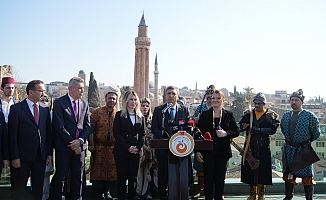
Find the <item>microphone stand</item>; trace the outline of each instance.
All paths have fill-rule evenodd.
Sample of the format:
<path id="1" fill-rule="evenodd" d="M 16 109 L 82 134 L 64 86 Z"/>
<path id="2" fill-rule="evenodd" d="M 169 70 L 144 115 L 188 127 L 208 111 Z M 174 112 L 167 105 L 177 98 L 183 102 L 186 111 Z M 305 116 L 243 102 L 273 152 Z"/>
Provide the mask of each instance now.
<path id="1" fill-rule="evenodd" d="M 170 135 L 165 131 L 165 127 L 164 123 L 165 119 L 165 112 L 162 112 L 162 138 L 164 134 L 165 133 L 168 137 L 169 139 L 170 137 Z"/>

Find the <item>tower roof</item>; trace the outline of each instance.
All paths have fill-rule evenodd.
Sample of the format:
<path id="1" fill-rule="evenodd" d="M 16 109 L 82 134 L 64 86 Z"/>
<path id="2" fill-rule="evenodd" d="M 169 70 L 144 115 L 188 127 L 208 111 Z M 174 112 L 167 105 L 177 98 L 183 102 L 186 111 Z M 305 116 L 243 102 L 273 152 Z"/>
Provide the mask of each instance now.
<path id="1" fill-rule="evenodd" d="M 146 26 L 145 18 L 144 17 L 144 12 L 141 19 L 141 20 L 139 24 L 139 26 Z"/>
<path id="2" fill-rule="evenodd" d="M 157 54 L 156 52 L 155 61 L 155 65 L 158 65 L 157 58 Z"/>

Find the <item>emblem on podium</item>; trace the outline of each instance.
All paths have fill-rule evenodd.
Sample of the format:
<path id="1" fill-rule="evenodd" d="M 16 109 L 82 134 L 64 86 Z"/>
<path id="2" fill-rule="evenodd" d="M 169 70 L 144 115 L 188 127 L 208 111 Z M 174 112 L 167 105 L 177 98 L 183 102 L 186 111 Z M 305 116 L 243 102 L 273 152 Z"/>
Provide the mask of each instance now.
<path id="1" fill-rule="evenodd" d="M 169 148 L 172 154 L 179 157 L 184 157 L 188 155 L 193 151 L 194 147 L 194 140 L 192 136 L 188 133 L 185 131 L 179 131 L 171 137 L 169 141 Z"/>

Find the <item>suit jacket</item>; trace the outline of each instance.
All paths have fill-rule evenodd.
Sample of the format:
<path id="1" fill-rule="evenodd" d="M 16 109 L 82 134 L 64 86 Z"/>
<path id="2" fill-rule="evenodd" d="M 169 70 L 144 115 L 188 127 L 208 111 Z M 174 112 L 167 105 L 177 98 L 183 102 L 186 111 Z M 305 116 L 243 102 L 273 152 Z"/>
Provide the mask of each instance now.
<path id="1" fill-rule="evenodd" d="M 225 131 L 227 132 L 227 136 L 222 138 L 217 138 L 215 129 L 216 130 L 213 126 L 213 110 L 211 107 L 210 109 L 202 112 L 202 114 L 199 119 L 198 123 L 198 127 L 204 135 L 206 132 L 210 132 L 214 142 L 213 145 L 213 150 L 201 151 L 205 157 L 206 152 L 207 153 L 212 153 L 215 155 L 217 155 L 222 158 L 228 158 L 232 157 L 232 154 L 230 144 L 230 139 L 237 137 L 239 134 L 238 127 L 232 112 L 228 111 L 224 109 L 222 111 L 222 115 L 221 128 Z"/>
<path id="2" fill-rule="evenodd" d="M 152 125 L 152 130 L 153 134 L 156 139 L 166 139 L 170 138 L 167 135 L 171 136 L 177 132 L 172 130 L 171 126 L 169 126 L 168 121 L 171 120 L 169 112 L 167 110 L 164 114 L 164 130 L 166 133 L 162 134 L 162 120 L 163 116 L 162 115 L 162 111 L 167 105 L 168 104 L 163 104 L 163 105 L 155 107 L 153 114 Z M 178 104 L 177 104 L 175 117 L 174 124 L 175 125 L 177 125 L 179 119 L 183 119 L 186 123 L 189 117 L 189 113 L 187 108 Z M 163 154 L 168 150 L 160 149 L 156 149 L 155 152 L 156 156 L 161 157 L 159 156 L 163 156 Z"/>
<path id="3" fill-rule="evenodd" d="M 114 136 L 116 140 L 116 142 L 113 151 L 114 154 L 119 156 L 132 158 L 130 157 L 139 157 L 139 154 L 135 154 L 129 153 L 128 149 L 132 146 L 136 146 L 140 153 L 140 151 L 143 145 L 144 129 L 143 119 L 142 117 L 136 116 L 136 121 L 134 125 L 132 123 L 129 114 L 125 117 L 121 117 L 121 111 L 118 111 L 115 116 L 113 128 Z"/>
<path id="4" fill-rule="evenodd" d="M 47 156 L 52 156 L 53 152 L 52 149 L 51 124 L 50 111 L 48 107 L 44 107 L 39 104 L 39 125 L 37 125 L 25 99 L 22 101 L 10 107 L 10 113 L 8 119 L 8 126 L 9 140 L 10 154 L 11 160 L 19 159 L 22 161 L 32 161 L 36 158 L 39 147 L 40 147 L 41 155 L 43 160 L 46 160 Z"/>
<path id="5" fill-rule="evenodd" d="M 79 133 L 79 138 L 83 138 L 85 142 L 89 135 L 90 131 L 90 124 L 89 107 L 87 102 L 83 99 L 79 99 L 78 110 L 78 120 L 76 120 L 75 114 L 69 98 L 68 93 L 54 101 L 53 108 L 53 128 L 54 146 L 57 151 L 73 151 L 68 146 L 70 142 L 76 139 L 76 132 L 78 127 Z M 85 143 L 81 145 L 82 151 L 86 149 L 86 145 Z"/>
<path id="6" fill-rule="evenodd" d="M 8 135 L 7 133 L 5 120 L 4 116 L 2 112 L 0 112 L 0 172 L 2 169 L 2 161 L 5 160 L 9 160 L 10 158 L 8 140 Z"/>

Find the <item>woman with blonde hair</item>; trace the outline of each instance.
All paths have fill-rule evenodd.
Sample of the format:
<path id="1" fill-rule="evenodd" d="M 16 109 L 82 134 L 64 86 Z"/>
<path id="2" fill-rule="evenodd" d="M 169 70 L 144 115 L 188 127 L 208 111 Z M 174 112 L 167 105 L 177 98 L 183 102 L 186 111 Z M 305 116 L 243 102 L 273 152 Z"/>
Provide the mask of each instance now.
<path id="1" fill-rule="evenodd" d="M 143 145 L 144 127 L 143 116 L 140 110 L 140 104 L 138 96 L 134 91 L 127 91 L 124 96 L 122 100 L 122 110 L 117 112 L 115 116 L 113 130 L 116 141 L 113 152 L 116 164 L 117 169 L 118 181 L 118 200 L 124 200 L 126 195 L 126 182 L 128 179 L 128 199 L 131 200 L 135 199 L 135 186 L 139 163 L 139 153 Z"/>

